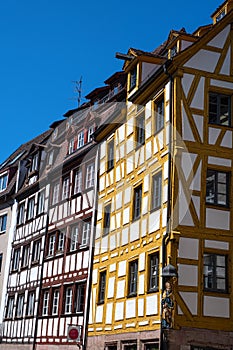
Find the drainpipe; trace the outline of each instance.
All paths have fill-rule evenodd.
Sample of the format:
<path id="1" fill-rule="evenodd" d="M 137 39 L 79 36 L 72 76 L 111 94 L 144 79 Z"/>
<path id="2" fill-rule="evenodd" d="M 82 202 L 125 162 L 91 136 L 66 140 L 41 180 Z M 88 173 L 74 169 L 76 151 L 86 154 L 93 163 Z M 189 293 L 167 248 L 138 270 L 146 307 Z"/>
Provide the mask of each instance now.
<path id="1" fill-rule="evenodd" d="M 96 226 L 97 218 L 97 214 L 98 206 L 97 208 L 98 200 L 99 178 L 99 163 L 100 145 L 97 145 L 97 149 L 95 161 L 95 173 L 96 173 L 94 186 L 95 192 L 93 207 L 93 210 L 92 221 L 90 238 L 89 249 L 89 261 L 87 281 L 85 301 L 84 321 L 83 330 L 83 350 L 86 350 L 87 348 L 88 326 L 90 309 L 92 306 L 89 304 L 91 303 L 92 281 L 92 276 L 94 256 L 95 242 Z"/>
<path id="2" fill-rule="evenodd" d="M 171 181 L 172 176 L 171 172 L 172 172 L 172 131 L 173 103 L 173 79 L 172 75 L 168 71 L 168 67 L 171 63 L 171 60 L 167 60 L 163 66 L 164 72 L 169 78 L 170 85 L 169 88 L 169 105 L 170 103 L 169 112 L 169 139 L 168 150 L 169 154 L 168 163 L 168 189 L 167 212 L 167 221 L 166 232 L 162 240 L 162 270 L 165 266 L 167 258 L 167 254 L 166 250 L 168 241 L 169 241 L 169 237 L 171 229 L 171 205 L 172 183 L 172 179 Z M 162 322 L 161 322 L 160 333 L 160 350 L 167 350 L 168 346 L 167 342 L 164 336 L 164 332 L 162 328 Z M 162 294 L 165 287 L 165 281 L 163 276 L 162 279 Z M 162 321 L 162 307 L 161 309 L 161 321 Z"/>

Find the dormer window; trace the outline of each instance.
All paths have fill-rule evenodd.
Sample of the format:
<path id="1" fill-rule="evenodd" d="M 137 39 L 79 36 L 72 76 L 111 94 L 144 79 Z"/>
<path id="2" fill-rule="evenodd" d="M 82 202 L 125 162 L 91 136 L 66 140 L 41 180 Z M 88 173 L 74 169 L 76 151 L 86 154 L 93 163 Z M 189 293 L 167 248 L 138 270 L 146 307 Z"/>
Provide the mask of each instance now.
<path id="1" fill-rule="evenodd" d="M 30 170 L 31 172 L 36 171 L 38 170 L 39 162 L 39 155 L 38 153 L 34 155 L 33 156 L 32 158 Z"/>
<path id="2" fill-rule="evenodd" d="M 226 14 L 226 12 L 224 8 L 216 17 L 216 23 L 220 21 Z"/>
<path id="3" fill-rule="evenodd" d="M 178 50 L 177 49 L 177 42 L 170 50 L 170 58 L 174 57 L 175 56 L 176 56 Z"/>
<path id="4" fill-rule="evenodd" d="M 0 192 L 5 190 L 7 187 L 7 185 L 8 175 L 6 174 L 2 175 L 0 177 Z"/>
<path id="5" fill-rule="evenodd" d="M 136 88 L 137 73 L 137 66 L 135 66 L 130 72 L 130 77 L 129 88 L 130 90 L 134 88 L 135 86 Z"/>
<path id="6" fill-rule="evenodd" d="M 69 142 L 68 154 L 70 154 L 74 152 L 75 148 L 75 142 L 73 137 Z"/>
<path id="7" fill-rule="evenodd" d="M 80 147 L 84 146 L 84 131 L 81 131 L 78 135 L 78 144 L 77 148 L 82 148 Z"/>

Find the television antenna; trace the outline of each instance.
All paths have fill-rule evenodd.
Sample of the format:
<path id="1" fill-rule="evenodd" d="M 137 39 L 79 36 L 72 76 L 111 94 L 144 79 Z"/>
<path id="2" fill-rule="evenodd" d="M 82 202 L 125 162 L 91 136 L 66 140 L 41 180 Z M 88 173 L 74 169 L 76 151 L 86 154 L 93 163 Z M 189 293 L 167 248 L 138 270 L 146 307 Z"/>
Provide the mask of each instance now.
<path id="1" fill-rule="evenodd" d="M 82 75 L 79 80 L 80 81 L 76 80 L 71 82 L 75 84 L 74 92 L 77 96 L 76 98 L 75 96 L 75 101 L 77 98 L 78 107 L 80 107 L 82 95 Z"/>

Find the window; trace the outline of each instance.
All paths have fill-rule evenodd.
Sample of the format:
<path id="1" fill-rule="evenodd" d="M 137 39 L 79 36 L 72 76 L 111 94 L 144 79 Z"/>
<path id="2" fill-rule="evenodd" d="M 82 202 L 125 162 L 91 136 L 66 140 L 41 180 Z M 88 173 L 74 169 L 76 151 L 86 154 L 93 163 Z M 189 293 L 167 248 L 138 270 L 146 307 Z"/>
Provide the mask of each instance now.
<path id="1" fill-rule="evenodd" d="M 145 140 L 145 121 L 144 112 L 143 114 L 138 117 L 137 116 L 136 123 L 136 146 L 139 146 L 144 144 Z"/>
<path id="2" fill-rule="evenodd" d="M 65 314 L 69 314 L 72 313 L 72 296 L 73 292 L 71 287 L 67 287 L 65 291 Z"/>
<path id="3" fill-rule="evenodd" d="M 60 252 L 62 252 L 64 250 L 64 246 L 65 236 L 63 232 L 59 232 L 58 237 L 58 246 L 57 250 Z"/>
<path id="4" fill-rule="evenodd" d="M 100 274 L 99 281 L 99 294 L 98 299 L 99 303 L 104 303 L 105 296 L 106 282 L 106 271 L 102 271 Z"/>
<path id="5" fill-rule="evenodd" d="M 112 139 L 109 143 L 108 141 L 107 150 L 107 155 L 108 159 L 107 164 L 107 170 L 111 170 L 114 166 L 114 139 Z"/>
<path id="6" fill-rule="evenodd" d="M 145 344 L 145 348 L 143 349 L 148 350 L 159 350 L 159 345 L 157 344 Z"/>
<path id="7" fill-rule="evenodd" d="M 94 125 L 93 125 L 91 126 L 90 126 L 88 130 L 87 141 L 88 142 L 92 141 L 92 136 L 94 132 Z"/>
<path id="8" fill-rule="evenodd" d="M 62 200 L 64 200 L 68 198 L 69 196 L 69 188 L 70 180 L 68 176 L 67 179 L 66 177 L 63 181 L 62 190 Z"/>
<path id="9" fill-rule="evenodd" d="M 198 346 L 191 346 L 191 350 L 221 350 L 219 348 L 215 348 L 207 346 L 208 347 Z"/>
<path id="10" fill-rule="evenodd" d="M 28 267 L 29 263 L 30 251 L 30 245 L 27 245 L 23 246 L 22 252 L 21 267 Z"/>
<path id="11" fill-rule="evenodd" d="M 53 295 L 52 310 L 52 315 L 56 315 L 58 314 L 59 302 L 59 294 L 60 296 L 59 290 L 55 289 L 54 291 L 53 289 Z"/>
<path id="12" fill-rule="evenodd" d="M 59 182 L 55 184 L 53 188 L 53 192 L 52 203 L 53 205 L 58 203 L 59 201 L 59 194 L 60 186 Z"/>
<path id="13" fill-rule="evenodd" d="M 13 317 L 14 301 L 14 296 L 10 296 L 8 299 L 6 311 L 6 316 L 4 317 L 8 318 L 12 318 Z"/>
<path id="14" fill-rule="evenodd" d="M 151 254 L 149 257 L 149 291 L 158 291 L 159 285 L 159 253 L 154 253 L 156 254 Z"/>
<path id="15" fill-rule="evenodd" d="M 207 253 L 205 254 L 204 255 L 204 268 L 203 272 L 204 278 L 204 289 L 207 290 L 223 292 L 227 292 L 227 257 L 226 255 L 222 255 Z"/>
<path id="16" fill-rule="evenodd" d="M 161 203 L 162 185 L 162 172 L 155 174 L 152 179 L 152 209 L 157 209 L 161 207 Z"/>
<path id="17" fill-rule="evenodd" d="M 54 155 L 54 150 L 52 150 L 48 153 L 47 160 L 47 165 L 48 165 L 52 166 L 53 165 Z"/>
<path id="18" fill-rule="evenodd" d="M 209 169 L 207 170 L 206 189 L 206 203 L 225 206 L 229 206 L 229 191 L 230 193 L 229 184 L 229 173 Z"/>
<path id="19" fill-rule="evenodd" d="M 124 346 L 124 350 L 137 350 L 137 345 L 136 344 L 132 344 L 130 345 L 126 345 Z"/>
<path id="20" fill-rule="evenodd" d="M 0 272 L 1 274 L 2 266 L 3 255 L 1 252 L 0 257 Z"/>
<path id="21" fill-rule="evenodd" d="M 48 292 L 47 290 L 43 292 L 43 298 L 42 313 L 43 316 L 47 316 L 49 312 L 49 290 Z"/>
<path id="22" fill-rule="evenodd" d="M 81 193 L 82 191 L 82 173 L 81 169 L 78 169 L 75 174 L 74 189 L 74 194 Z"/>
<path id="23" fill-rule="evenodd" d="M 78 249 L 79 232 L 78 227 L 79 226 L 74 226 L 71 228 L 70 245 L 70 251 L 74 251 L 74 250 Z"/>
<path id="24" fill-rule="evenodd" d="M 27 309 L 26 314 L 28 316 L 33 316 L 34 314 L 35 298 L 35 292 L 29 292 L 28 297 Z"/>
<path id="25" fill-rule="evenodd" d="M 45 192 L 43 191 L 39 193 L 38 196 L 38 200 L 37 213 L 38 215 L 44 212 L 45 196 Z"/>
<path id="26" fill-rule="evenodd" d="M 90 164 L 89 164 L 86 169 L 86 189 L 94 186 L 94 163 Z"/>
<path id="27" fill-rule="evenodd" d="M 137 66 L 135 66 L 130 72 L 130 77 L 129 90 L 134 89 L 132 88 L 136 87 L 137 73 Z"/>
<path id="28" fill-rule="evenodd" d="M 87 245 L 89 242 L 90 234 L 91 226 L 91 222 L 84 222 L 83 225 L 82 240 L 81 244 L 83 245 Z"/>
<path id="29" fill-rule="evenodd" d="M 35 199 L 35 197 L 31 197 L 33 198 L 29 198 L 28 202 L 27 213 L 27 220 L 31 220 L 34 216 Z"/>
<path id="30" fill-rule="evenodd" d="M 117 350 L 117 345 L 106 345 L 105 348 L 107 350 Z"/>
<path id="31" fill-rule="evenodd" d="M 41 246 L 41 240 L 38 240 L 33 242 L 32 257 L 32 262 L 39 262 L 40 258 Z"/>
<path id="32" fill-rule="evenodd" d="M 214 93 L 210 93 L 209 96 L 209 123 L 230 126 L 231 124 L 231 117 L 230 119 L 231 111 L 231 107 L 230 109 L 231 103 L 231 97 L 227 95 L 220 94 Z"/>
<path id="33" fill-rule="evenodd" d="M 16 249 L 15 249 L 13 254 L 12 269 L 13 271 L 18 270 L 19 266 L 20 254 L 20 248 Z"/>
<path id="34" fill-rule="evenodd" d="M 136 260 L 132 262 L 130 262 L 129 267 L 129 282 L 128 295 L 131 296 L 135 296 L 137 293 L 137 287 L 138 269 L 138 261 Z"/>
<path id="35" fill-rule="evenodd" d="M 55 252 L 56 235 L 57 234 L 54 234 L 56 233 L 52 234 L 49 236 L 48 251 L 48 256 L 53 256 Z"/>
<path id="36" fill-rule="evenodd" d="M 31 161 L 31 165 L 30 170 L 31 172 L 36 171 L 38 170 L 39 162 L 39 155 L 38 153 L 34 155 L 33 156 Z"/>
<path id="37" fill-rule="evenodd" d="M 141 215 L 141 211 L 142 197 L 142 184 L 134 189 L 134 193 L 133 210 L 133 218 L 134 220 L 138 219 Z"/>
<path id="38" fill-rule="evenodd" d="M 110 227 L 111 210 L 111 204 L 110 204 L 106 206 L 105 205 L 104 212 L 103 229 L 103 234 L 107 235 L 109 233 Z"/>
<path id="39" fill-rule="evenodd" d="M 0 231 L 1 233 L 6 231 L 7 219 L 7 214 L 3 214 L 5 215 L 0 216 Z"/>
<path id="40" fill-rule="evenodd" d="M 162 98 L 155 102 L 155 132 L 157 132 L 164 128 L 164 97 L 162 97 Z"/>
<path id="41" fill-rule="evenodd" d="M 76 312 L 82 312 L 84 311 L 85 297 L 85 284 L 81 283 L 83 284 L 77 284 L 76 287 Z"/>
<path id="42" fill-rule="evenodd" d="M 23 317 L 24 301 L 24 294 L 19 294 L 18 296 L 16 310 L 16 317 Z"/>
<path id="43" fill-rule="evenodd" d="M 82 148 L 80 147 L 84 146 L 84 131 L 81 131 L 78 135 L 78 144 L 77 148 Z"/>
<path id="44" fill-rule="evenodd" d="M 18 211 L 17 224 L 19 225 L 24 223 L 24 215 L 25 207 L 25 203 L 23 203 L 19 205 Z"/>
<path id="45" fill-rule="evenodd" d="M 219 22 L 226 14 L 225 10 L 226 9 L 222 10 L 216 18 L 216 22 Z"/>
<path id="46" fill-rule="evenodd" d="M 2 175 L 0 177 L 0 192 L 5 190 L 7 187 L 7 185 L 8 175 L 6 174 Z"/>
<path id="47" fill-rule="evenodd" d="M 75 150 L 75 141 L 73 137 L 69 142 L 68 150 L 68 154 L 70 154 L 74 152 Z"/>

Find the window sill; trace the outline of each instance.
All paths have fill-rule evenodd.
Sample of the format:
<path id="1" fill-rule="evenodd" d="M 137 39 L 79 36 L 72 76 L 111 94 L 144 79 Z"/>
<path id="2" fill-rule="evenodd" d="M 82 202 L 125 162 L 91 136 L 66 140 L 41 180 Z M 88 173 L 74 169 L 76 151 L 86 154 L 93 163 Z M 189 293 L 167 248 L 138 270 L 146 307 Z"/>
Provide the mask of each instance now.
<path id="1" fill-rule="evenodd" d="M 223 210 L 228 211 L 230 210 L 230 206 L 228 205 L 224 205 L 213 203 L 206 202 L 206 204 L 205 202 L 207 208 L 211 208 Z"/>
<path id="2" fill-rule="evenodd" d="M 154 288 L 156 289 L 149 289 L 147 292 L 147 294 L 158 293 L 159 292 L 159 288 Z"/>
<path id="3" fill-rule="evenodd" d="M 128 294 L 127 297 L 128 298 L 130 298 L 137 297 L 137 293 L 130 293 L 132 294 Z"/>
<path id="4" fill-rule="evenodd" d="M 208 289 L 204 289 L 204 294 L 207 296 L 212 296 L 221 295 L 223 297 L 229 297 L 230 293 L 229 292 L 225 290 L 226 291 L 220 290 Z"/>
<path id="5" fill-rule="evenodd" d="M 155 136 L 157 136 L 163 129 L 164 131 L 164 125 L 163 127 L 159 128 L 161 129 L 155 130 L 154 135 Z"/>

